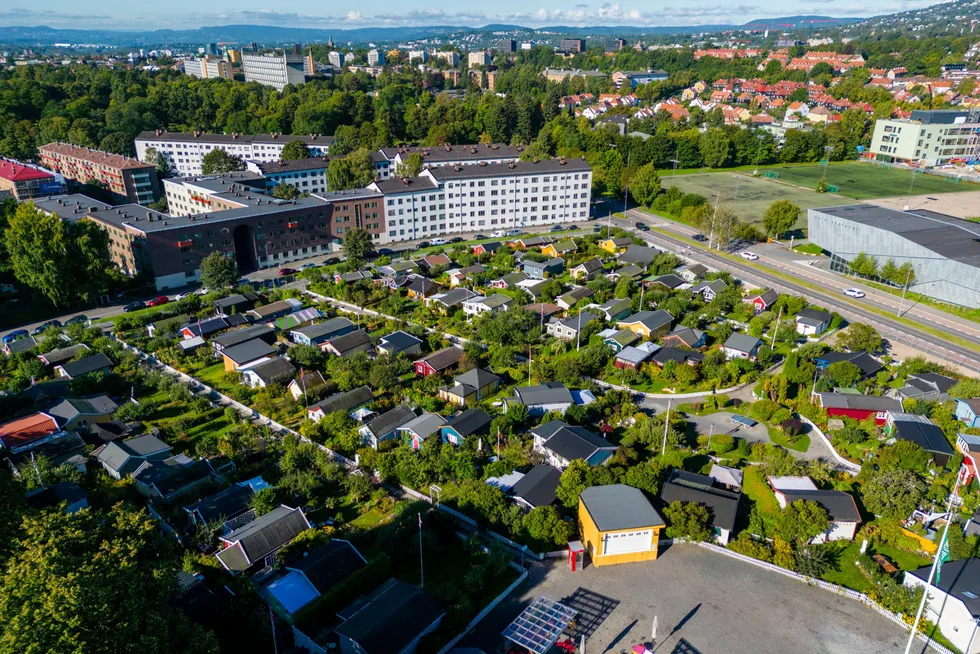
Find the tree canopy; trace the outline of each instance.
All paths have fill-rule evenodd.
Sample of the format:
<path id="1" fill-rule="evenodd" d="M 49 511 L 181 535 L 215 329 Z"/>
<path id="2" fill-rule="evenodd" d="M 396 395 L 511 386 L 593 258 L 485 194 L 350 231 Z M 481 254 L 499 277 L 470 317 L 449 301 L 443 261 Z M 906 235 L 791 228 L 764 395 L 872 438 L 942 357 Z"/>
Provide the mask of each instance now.
<path id="1" fill-rule="evenodd" d="M 368 258 L 373 251 L 373 243 L 370 232 L 363 228 L 351 228 L 345 234 L 343 240 L 343 250 L 349 262 L 353 265 L 360 265 Z"/>
<path id="2" fill-rule="evenodd" d="M 232 155 L 222 148 L 215 148 L 202 157 L 202 174 L 215 174 L 245 170 L 245 163 L 241 156 L 236 155 Z"/>
<path id="3" fill-rule="evenodd" d="M 298 139 L 290 140 L 284 147 L 280 155 L 280 161 L 298 160 L 310 158 L 309 149 L 303 141 Z"/>
<path id="4" fill-rule="evenodd" d="M 791 229 L 795 224 L 799 217 L 800 207 L 796 204 L 788 200 L 776 200 L 767 209 L 763 217 L 763 224 L 767 234 L 773 237 L 778 237 Z"/>
<path id="5" fill-rule="evenodd" d="M 219 289 L 231 287 L 237 283 L 239 276 L 235 259 L 219 251 L 215 251 L 204 258 L 201 263 L 200 270 L 200 279 L 203 286 L 210 289 Z"/>

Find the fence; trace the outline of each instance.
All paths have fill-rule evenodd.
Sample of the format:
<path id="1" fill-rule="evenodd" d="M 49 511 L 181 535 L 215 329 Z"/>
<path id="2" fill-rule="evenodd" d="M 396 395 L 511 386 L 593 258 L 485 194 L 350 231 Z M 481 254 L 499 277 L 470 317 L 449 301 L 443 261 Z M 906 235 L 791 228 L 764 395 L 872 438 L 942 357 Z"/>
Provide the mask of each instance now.
<path id="1" fill-rule="evenodd" d="M 439 650 L 438 654 L 446 654 L 488 614 L 495 608 L 528 577 L 528 571 L 515 563 L 509 561 L 509 565 L 520 571 L 519 577 L 513 582 L 500 594 L 486 606 L 468 623 L 460 633 L 455 636 L 452 640 Z"/>
<path id="2" fill-rule="evenodd" d="M 980 175 L 971 170 L 947 170 L 932 168 L 926 169 L 899 163 L 865 159 L 859 159 L 859 161 L 877 165 L 880 167 L 886 167 L 904 170 L 925 175 L 929 175 L 957 180 L 965 180 L 971 182 L 980 182 Z"/>
<path id="3" fill-rule="evenodd" d="M 827 590 L 834 593 L 860 602 L 906 630 L 910 628 L 901 615 L 893 613 L 882 607 L 865 594 L 832 583 L 802 575 L 767 562 L 743 555 L 712 543 L 698 542 L 698 546 L 756 566 L 798 581 Z M 941 654 L 958 654 L 942 645 L 933 641 L 923 634 L 918 634 L 918 639 Z"/>
<path id="4" fill-rule="evenodd" d="M 658 394 L 642 392 L 629 387 L 612 384 L 601 380 L 590 378 L 590 381 L 600 386 L 633 393 L 637 393 L 649 399 L 694 399 L 714 395 L 731 393 L 745 388 L 758 382 L 758 379 L 724 389 L 686 393 L 664 393 Z M 771 372 L 783 365 L 783 360 L 772 365 L 760 373 L 760 376 Z"/>
<path id="5" fill-rule="evenodd" d="M 836 462 L 843 468 L 854 475 L 860 473 L 861 467 L 847 460 L 840 455 L 833 446 L 828 438 L 816 424 L 804 416 L 798 414 L 801 421 L 810 427 L 811 433 L 815 433 L 830 451 Z"/>

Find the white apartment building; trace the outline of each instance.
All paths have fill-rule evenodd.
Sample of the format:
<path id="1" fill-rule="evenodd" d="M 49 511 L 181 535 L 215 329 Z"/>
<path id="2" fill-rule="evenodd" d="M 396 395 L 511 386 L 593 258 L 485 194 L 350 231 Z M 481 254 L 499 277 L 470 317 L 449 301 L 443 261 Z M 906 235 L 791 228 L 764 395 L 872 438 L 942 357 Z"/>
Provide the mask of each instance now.
<path id="1" fill-rule="evenodd" d="M 311 157 L 325 157 L 334 137 L 315 134 L 305 135 L 261 134 L 257 135 L 229 134 L 212 134 L 199 132 L 181 133 L 158 130 L 142 132 L 134 141 L 138 160 L 146 162 L 146 151 L 152 148 L 169 159 L 177 173 L 182 176 L 200 175 L 203 156 L 215 149 L 223 149 L 230 154 L 239 156 L 246 160 L 265 162 L 279 161 L 284 146 L 292 140 L 301 140 L 306 144 Z"/>
<path id="2" fill-rule="evenodd" d="M 413 63 L 417 61 L 424 64 L 429 61 L 429 53 L 424 50 L 413 50 L 408 52 L 408 59 L 409 63 Z"/>
<path id="3" fill-rule="evenodd" d="M 232 64 L 224 60 L 211 57 L 206 57 L 197 59 L 184 59 L 184 72 L 189 75 L 199 78 L 206 79 L 220 78 L 229 79 L 234 79 L 234 73 Z"/>
<path id="4" fill-rule="evenodd" d="M 246 162 L 246 169 L 263 177 L 266 182 L 266 190 L 268 194 L 272 195 L 276 186 L 283 183 L 295 186 L 300 193 L 320 194 L 328 191 L 326 171 L 328 166 L 328 159 L 321 157 L 311 157 L 306 159 L 266 162 L 250 160 Z"/>
<path id="5" fill-rule="evenodd" d="M 473 144 L 449 145 L 433 147 L 405 146 L 380 149 L 375 159 L 379 179 L 388 179 L 396 173 L 398 166 L 405 163 L 410 154 L 422 154 L 424 168 L 433 168 L 443 166 L 454 166 L 517 162 L 524 151 L 524 147 L 493 143 L 495 144 Z"/>
<path id="6" fill-rule="evenodd" d="M 468 53 L 468 67 L 481 66 L 488 66 L 491 61 L 490 55 L 485 51 L 481 51 L 477 52 L 472 52 Z"/>
<path id="7" fill-rule="evenodd" d="M 328 55 L 328 60 L 331 66 L 332 66 L 336 69 L 342 69 L 344 65 L 345 55 L 337 51 L 331 51 Z"/>
<path id="8" fill-rule="evenodd" d="M 876 121 L 871 146 L 871 152 L 876 160 L 917 166 L 932 167 L 947 165 L 958 160 L 974 159 L 980 156 L 980 114 L 963 111 L 921 111 L 915 110 L 909 119 L 880 119 Z"/>
<path id="9" fill-rule="evenodd" d="M 367 57 L 368 65 L 373 67 L 376 66 L 385 66 L 385 56 L 383 52 L 374 49 L 369 51 Z"/>
<path id="10" fill-rule="evenodd" d="M 438 60 L 446 62 L 450 67 L 456 68 L 460 63 L 460 58 L 458 53 L 454 51 L 443 51 L 435 53 Z"/>
<path id="11" fill-rule="evenodd" d="M 303 84 L 307 75 L 313 75 L 315 71 L 313 62 L 312 55 L 280 54 L 242 54 L 242 66 L 246 82 L 254 82 L 273 87 L 280 92 L 288 84 Z"/>
<path id="12" fill-rule="evenodd" d="M 427 169 L 418 177 L 377 181 L 368 187 L 384 194 L 385 243 L 476 231 L 520 228 L 565 223 L 588 219 L 591 198 L 591 168 L 583 159 L 491 164 L 445 166 Z"/>

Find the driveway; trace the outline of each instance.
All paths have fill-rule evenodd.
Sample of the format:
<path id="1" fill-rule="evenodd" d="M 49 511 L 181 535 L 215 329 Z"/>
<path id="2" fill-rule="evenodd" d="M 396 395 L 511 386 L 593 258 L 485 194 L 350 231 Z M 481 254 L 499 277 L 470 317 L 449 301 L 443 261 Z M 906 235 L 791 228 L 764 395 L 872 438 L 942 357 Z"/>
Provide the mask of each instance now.
<path id="1" fill-rule="evenodd" d="M 535 565 L 534 573 L 457 645 L 494 653 L 501 642 L 500 633 L 532 599 L 543 595 L 560 601 L 568 597 L 581 613 L 577 621 L 587 633 L 587 651 L 596 654 L 627 652 L 636 644 L 650 641 L 652 621 L 657 616 L 659 627 L 656 654 L 720 654 L 852 654 L 856 652 L 895 654 L 903 651 L 906 635 L 901 628 L 862 604 L 735 559 L 691 545 L 678 545 L 666 549 L 657 561 L 596 568 L 570 573 L 564 560 Z M 924 646 L 919 642 L 913 651 L 920 652 Z"/>

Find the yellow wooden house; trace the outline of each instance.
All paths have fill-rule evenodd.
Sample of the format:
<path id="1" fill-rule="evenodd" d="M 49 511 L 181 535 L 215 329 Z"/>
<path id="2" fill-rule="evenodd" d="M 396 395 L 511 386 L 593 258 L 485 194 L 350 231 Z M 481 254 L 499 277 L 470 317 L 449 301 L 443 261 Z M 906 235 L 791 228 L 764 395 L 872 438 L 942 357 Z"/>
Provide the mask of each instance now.
<path id="1" fill-rule="evenodd" d="M 599 566 L 655 560 L 658 556 L 660 532 L 665 526 L 664 520 L 640 490 L 626 485 L 618 484 L 605 486 L 596 486 L 585 489 L 579 496 L 579 525 L 583 543 L 590 556 L 593 565 Z"/>
<path id="2" fill-rule="evenodd" d="M 621 237 L 617 238 L 610 238 L 599 241 L 599 247 L 610 254 L 615 254 L 623 252 L 633 243 L 632 238 L 628 237 Z"/>
<path id="3" fill-rule="evenodd" d="M 548 244 L 541 247 L 541 253 L 547 256 L 554 257 L 563 257 L 577 251 L 577 247 L 574 241 L 570 240 L 567 240 Z"/>

